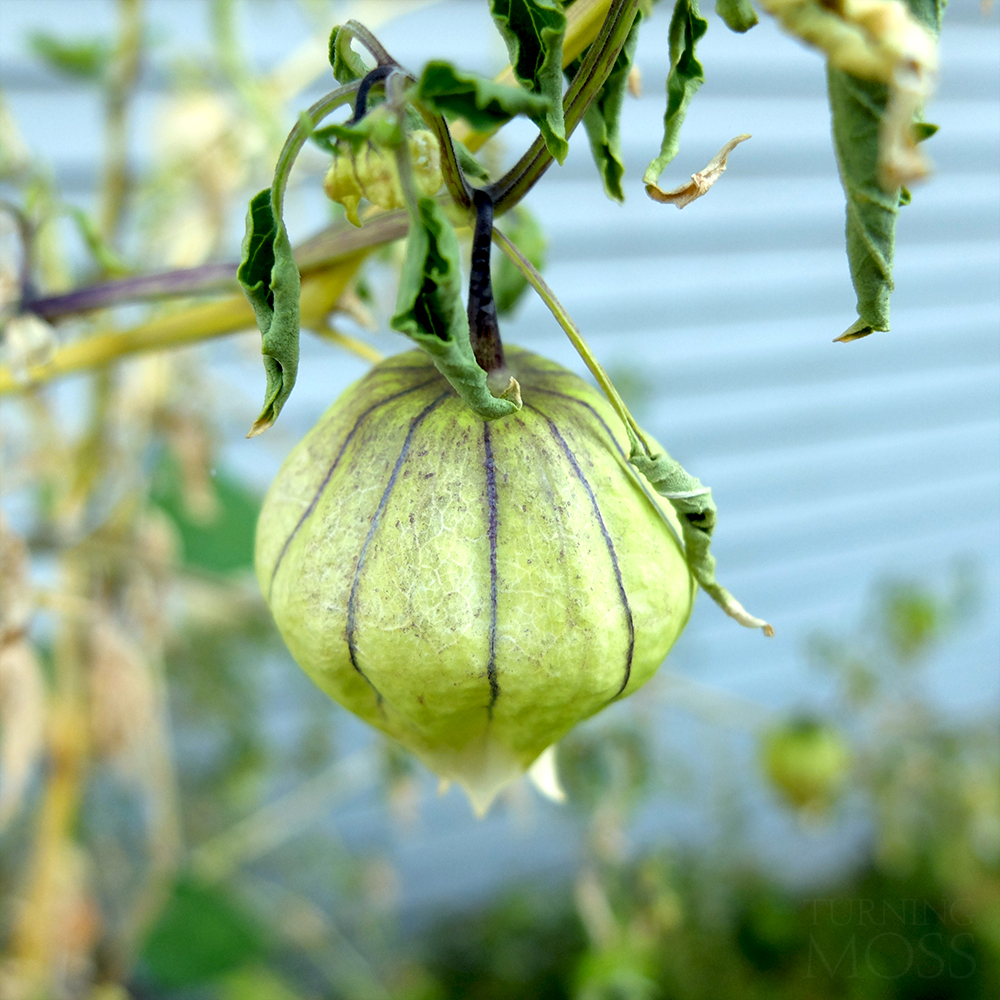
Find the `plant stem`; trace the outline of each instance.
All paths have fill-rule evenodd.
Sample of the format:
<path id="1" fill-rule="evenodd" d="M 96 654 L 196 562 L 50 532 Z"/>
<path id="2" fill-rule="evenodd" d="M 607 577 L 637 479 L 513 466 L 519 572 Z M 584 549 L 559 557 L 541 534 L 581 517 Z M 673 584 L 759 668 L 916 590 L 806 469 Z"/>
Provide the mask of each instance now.
<path id="1" fill-rule="evenodd" d="M 309 123 L 309 128 L 315 128 L 325 117 L 344 104 L 360 89 L 361 81 L 354 81 L 333 90 L 311 106 L 290 131 L 276 163 L 272 185 L 272 206 L 276 220 L 281 217 L 284 194 L 292 166 L 309 136 L 309 132 L 303 124 L 303 120 Z"/>
<path id="2" fill-rule="evenodd" d="M 106 144 L 107 152 L 101 201 L 100 232 L 105 243 L 114 246 L 130 185 L 128 166 L 128 137 L 127 118 L 129 98 L 138 73 L 142 42 L 142 0 L 119 0 L 120 35 L 108 77 L 106 100 Z"/>
<path id="3" fill-rule="evenodd" d="M 636 438 L 649 455 L 650 449 L 640 429 L 603 368 L 589 347 L 574 321 L 536 269 L 509 239 L 499 229 L 493 227 L 493 240 L 507 256 L 532 286 L 553 315 L 604 392 L 615 411 L 632 436 Z"/>
<path id="4" fill-rule="evenodd" d="M 72 315 L 131 302 L 232 291 L 236 286 L 237 263 L 213 263 L 191 268 L 138 276 L 86 286 L 59 295 L 25 299 L 21 304 L 21 310 L 33 313 L 50 322 Z M 295 248 L 295 258 L 303 277 L 347 260 L 360 252 L 406 236 L 407 216 L 403 211 L 382 212 L 368 220 L 362 230 L 344 223 L 329 227 Z"/>
<path id="5" fill-rule="evenodd" d="M 441 170 L 448 192 L 458 206 L 465 210 L 471 210 L 473 189 L 468 182 L 458 161 L 451 133 L 446 120 L 442 115 L 432 114 L 420 107 L 420 113 L 437 139 L 441 153 Z"/>
<path id="6" fill-rule="evenodd" d="M 613 0 L 596 41 L 591 46 L 564 99 L 564 117 L 567 140 L 579 124 L 593 100 L 597 97 L 630 33 L 639 5 L 639 0 Z M 514 167 L 488 188 L 494 203 L 495 213 L 499 216 L 517 204 L 540 178 L 552 163 L 553 157 L 547 148 L 543 138 L 540 134 Z"/>
<path id="7" fill-rule="evenodd" d="M 241 292 L 213 302 L 201 303 L 177 312 L 157 317 L 133 328 L 95 334 L 60 347 L 44 365 L 29 369 L 27 382 L 18 381 L 9 367 L 0 364 L 0 395 L 17 392 L 62 376 L 109 365 L 129 355 L 184 346 L 221 336 L 255 328 L 255 318 L 248 301 Z M 303 328 L 320 330 L 325 324 L 325 319 L 367 255 L 365 250 L 357 252 L 324 269 L 311 271 L 302 281 L 301 315 Z M 350 342 L 342 341 L 341 346 L 354 350 Z M 355 352 L 370 360 L 363 352 Z"/>
<path id="8" fill-rule="evenodd" d="M 486 373 L 502 372 L 505 367 L 504 356 L 491 280 L 490 256 L 494 214 L 492 201 L 486 191 L 478 190 L 472 196 L 477 211 L 472 245 L 468 306 L 468 316 L 471 342 L 477 363 Z"/>
<path id="9" fill-rule="evenodd" d="M 365 26 L 356 20 L 352 19 L 344 24 L 341 30 L 348 33 L 363 44 L 375 59 L 379 66 L 387 65 L 396 68 L 400 68 L 398 64 L 381 44 L 375 35 Z"/>

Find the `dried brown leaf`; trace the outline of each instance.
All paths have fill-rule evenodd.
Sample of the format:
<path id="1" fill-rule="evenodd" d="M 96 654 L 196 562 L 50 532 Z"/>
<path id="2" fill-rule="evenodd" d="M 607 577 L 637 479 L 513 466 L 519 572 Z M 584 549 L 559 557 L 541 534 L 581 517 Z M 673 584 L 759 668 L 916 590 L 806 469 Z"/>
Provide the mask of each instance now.
<path id="1" fill-rule="evenodd" d="M 726 169 L 728 156 L 738 144 L 752 137 L 748 134 L 741 134 L 726 143 L 704 169 L 692 175 L 690 182 L 665 192 L 657 184 L 646 184 L 646 192 L 655 202 L 675 204 L 679 209 L 706 194 Z"/>

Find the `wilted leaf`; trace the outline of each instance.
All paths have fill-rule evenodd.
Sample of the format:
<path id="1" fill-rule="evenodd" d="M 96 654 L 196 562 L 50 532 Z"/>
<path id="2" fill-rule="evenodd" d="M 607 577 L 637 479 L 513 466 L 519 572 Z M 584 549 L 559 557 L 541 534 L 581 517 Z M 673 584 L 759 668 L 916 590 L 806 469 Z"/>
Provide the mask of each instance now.
<path id="1" fill-rule="evenodd" d="M 670 68 L 666 82 L 667 103 L 664 118 L 664 134 L 659 155 L 648 166 L 643 177 L 643 183 L 655 186 L 661 173 L 677 154 L 679 147 L 679 133 L 692 98 L 704 81 L 703 68 L 696 56 L 696 45 L 708 30 L 708 22 L 701 17 L 697 0 L 676 0 L 669 31 Z"/>
<path id="2" fill-rule="evenodd" d="M 529 91 L 541 95 L 545 104 L 534 114 L 549 150 L 559 163 L 563 162 L 568 151 L 563 115 L 562 92 L 562 46 L 566 28 L 566 16 L 558 0 L 491 0 L 490 7 L 493 19 L 506 44 L 515 78 Z"/>
<path id="3" fill-rule="evenodd" d="M 698 479 L 689 475 L 680 464 L 665 453 L 647 454 L 635 438 L 628 460 L 660 495 L 668 499 L 676 512 L 681 525 L 687 562 L 699 585 L 728 615 L 746 627 L 762 629 L 765 635 L 774 635 L 770 624 L 749 614 L 735 598 L 715 580 L 715 559 L 710 550 L 711 539 L 717 522 L 717 510 L 709 488 L 703 486 Z"/>
<path id="4" fill-rule="evenodd" d="M 608 196 L 620 202 L 625 199 L 621 184 L 624 168 L 621 152 L 620 131 L 620 117 L 626 91 L 629 87 L 631 70 L 642 17 L 637 13 L 630 33 L 603 87 L 584 115 L 583 123 L 587 132 L 593 156 Z"/>
<path id="5" fill-rule="evenodd" d="M 272 425 L 294 386 L 299 356 L 299 313 L 300 277 L 284 225 L 274 214 L 270 189 L 265 189 L 252 198 L 249 206 L 241 262 L 237 274 L 240 283 L 253 308 L 262 337 L 262 351 L 267 378 L 264 407 L 247 436 L 255 436 Z"/>
<path id="6" fill-rule="evenodd" d="M 412 219 L 406 247 L 406 256 L 401 276 L 395 313 L 390 321 L 392 328 L 409 336 L 428 352 L 437 368 L 474 411 L 486 420 L 507 416 L 521 407 L 517 383 L 513 378 L 501 398 L 494 397 L 488 388 L 486 372 L 476 362 L 470 338 L 468 315 L 463 301 L 459 249 L 456 235 L 441 206 L 431 198 L 421 198 L 418 203 L 419 216 Z"/>
<path id="7" fill-rule="evenodd" d="M 414 99 L 439 114 L 462 117 L 473 129 L 483 131 L 504 124 L 517 114 L 538 114 L 545 111 L 546 105 L 544 98 L 521 89 L 496 83 L 477 74 L 458 70 L 448 62 L 437 60 L 426 63 L 413 94 Z"/>
<path id="8" fill-rule="evenodd" d="M 857 296 L 858 319 L 837 340 L 847 343 L 878 330 L 888 330 L 896 217 L 901 203 L 907 203 L 910 194 L 901 187 L 925 175 L 929 168 L 916 146 L 927 134 L 915 127 L 915 119 L 934 86 L 938 61 L 935 36 L 940 26 L 943 0 L 876 1 L 866 4 L 828 4 L 818 0 L 761 0 L 789 32 L 826 52 L 829 96 L 832 115 L 834 144 L 847 201 L 846 243 L 852 278 Z"/>

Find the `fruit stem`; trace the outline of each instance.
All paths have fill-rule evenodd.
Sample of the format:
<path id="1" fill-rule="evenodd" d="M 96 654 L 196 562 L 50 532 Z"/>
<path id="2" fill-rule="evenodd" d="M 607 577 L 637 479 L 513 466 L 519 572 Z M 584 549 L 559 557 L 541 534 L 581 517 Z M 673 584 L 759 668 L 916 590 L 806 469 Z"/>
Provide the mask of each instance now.
<path id="1" fill-rule="evenodd" d="M 472 199 L 476 214 L 471 256 L 471 267 L 468 304 L 468 316 L 471 342 L 477 363 L 489 376 L 499 372 L 498 385 L 502 380 L 506 369 L 496 307 L 492 287 L 490 258 L 493 235 L 494 206 L 493 200 L 487 191 L 479 189 L 473 193 Z"/>
<path id="2" fill-rule="evenodd" d="M 640 429 L 615 388 L 609 377 L 586 342 L 572 318 L 539 273 L 514 244 L 499 230 L 499 229 L 493 228 L 492 238 L 534 289 L 553 315 L 604 392 L 612 406 L 630 434 L 630 438 L 635 437 L 645 452 L 650 455 L 650 449 Z"/>

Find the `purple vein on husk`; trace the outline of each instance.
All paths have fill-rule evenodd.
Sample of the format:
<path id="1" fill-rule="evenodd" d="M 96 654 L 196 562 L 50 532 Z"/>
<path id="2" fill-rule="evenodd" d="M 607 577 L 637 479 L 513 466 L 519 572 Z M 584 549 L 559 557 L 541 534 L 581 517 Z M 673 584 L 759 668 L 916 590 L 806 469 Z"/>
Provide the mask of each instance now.
<path id="1" fill-rule="evenodd" d="M 581 399 L 572 395 L 555 390 L 542 388 L 532 384 L 531 391 L 535 393 L 541 393 L 576 403 L 586 408 L 601 425 L 621 457 L 628 463 L 628 457 L 604 419 L 592 405 Z"/>
<path id="2" fill-rule="evenodd" d="M 356 564 L 347 609 L 347 621 L 346 630 L 349 655 L 352 666 L 368 683 L 375 693 L 380 707 L 384 699 L 358 664 L 355 638 L 356 628 L 356 611 L 357 591 L 369 548 L 409 451 L 415 432 L 430 413 L 451 394 L 450 389 L 437 397 L 412 419 L 407 435 L 372 520 Z"/>
<path id="3" fill-rule="evenodd" d="M 342 443 L 334 460 L 324 477 L 312 499 L 283 545 L 271 573 L 268 592 L 268 601 L 270 601 L 277 572 L 296 534 L 315 509 L 332 476 L 350 443 L 363 422 L 375 410 L 408 394 L 432 384 L 437 379 L 432 379 L 391 395 L 368 407 L 357 419 Z"/>
<path id="4" fill-rule="evenodd" d="M 632 614 L 623 582 L 620 567 L 614 545 L 606 526 L 594 493 L 571 449 L 549 416 L 530 404 L 525 404 L 525 408 L 539 414 L 547 423 L 553 437 L 563 451 L 573 470 L 588 496 L 595 516 L 602 532 L 611 561 L 626 620 L 629 637 L 624 677 L 621 685 L 613 697 L 617 697 L 623 693 L 629 682 L 635 644 L 635 632 Z"/>
<path id="5" fill-rule="evenodd" d="M 623 461 L 625 468 L 639 486 L 650 503 L 663 519 L 681 552 L 686 557 L 686 546 L 677 529 L 668 519 L 659 502 L 656 494 L 642 476 L 637 473 L 629 460 L 628 456 L 606 422 L 597 410 L 589 403 L 575 396 L 555 390 L 532 386 L 530 391 L 557 397 L 577 404 L 587 409 L 603 428 Z"/>
<path id="6" fill-rule="evenodd" d="M 487 672 L 490 688 L 489 716 L 492 718 L 493 709 L 500 693 L 496 669 L 497 604 L 497 556 L 498 510 L 495 463 L 493 453 L 490 426 L 488 422 L 483 423 L 484 462 L 486 481 L 486 491 L 490 569 L 490 606 L 489 643 Z"/>

